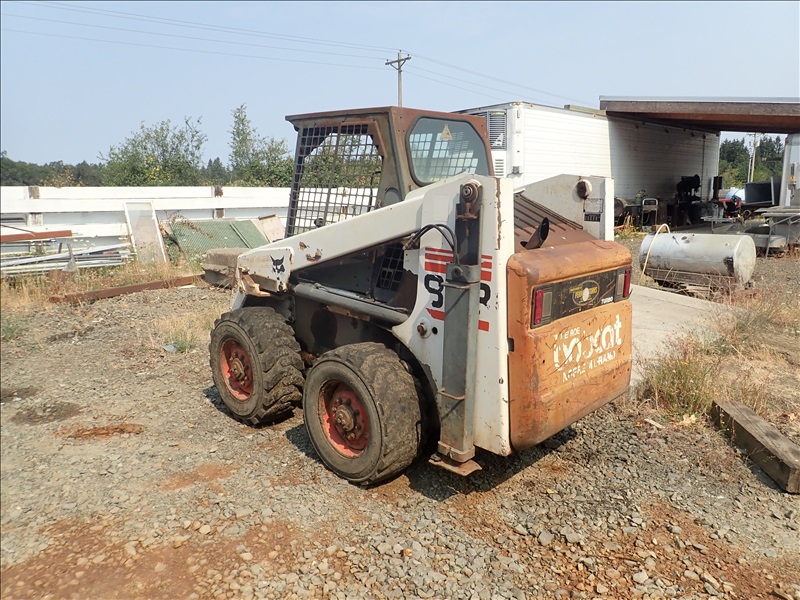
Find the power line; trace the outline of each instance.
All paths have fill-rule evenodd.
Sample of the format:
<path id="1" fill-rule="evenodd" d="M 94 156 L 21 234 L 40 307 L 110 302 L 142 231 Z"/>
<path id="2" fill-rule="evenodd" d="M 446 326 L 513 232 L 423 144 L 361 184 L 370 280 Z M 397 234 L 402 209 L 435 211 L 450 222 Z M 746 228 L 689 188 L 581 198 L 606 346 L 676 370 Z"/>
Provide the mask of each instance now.
<path id="1" fill-rule="evenodd" d="M 383 70 L 379 67 L 372 67 L 360 65 L 353 65 L 302 60 L 250 55 L 195 49 L 174 47 L 113 40 L 102 40 L 94 38 L 88 38 L 58 34 L 52 34 L 19 30 L 14 29 L 2 28 L 0 31 L 19 33 L 42 36 L 112 44 L 167 50 L 173 50 L 187 52 L 233 57 L 296 63 L 364 69 L 377 70 Z"/>
<path id="2" fill-rule="evenodd" d="M 592 104 L 589 102 L 573 98 L 550 93 L 543 90 L 505 80 L 489 75 L 484 74 L 468 69 L 423 56 L 415 55 L 415 57 L 450 68 L 468 73 L 509 85 L 527 89 L 535 92 L 564 100 L 586 104 Z"/>
<path id="3" fill-rule="evenodd" d="M 141 21 L 149 23 L 256 37 L 263 37 L 287 41 L 291 43 L 347 48 L 369 52 L 385 52 L 390 49 L 384 47 L 327 40 L 240 28 L 214 25 L 191 21 L 162 17 L 154 17 L 138 13 L 111 10 L 73 4 L 50 2 L 23 2 L 18 4 L 76 12 L 131 21 Z M 524 89 L 550 97 L 591 106 L 591 101 L 582 100 L 564 96 L 455 65 L 426 56 L 414 54 L 416 58 L 489 80 L 505 84 L 514 88 Z M 223 43 L 308 53 L 323 53 L 331 55 L 367 59 L 371 57 L 309 50 L 287 48 L 220 40 L 201 40 Z M 153 35 L 168 35 L 193 40 L 198 38 L 153 32 L 131 30 L 106 26 L 65 22 L 70 24 Z M 330 65 L 330 63 L 250 56 L 249 58 L 257 58 L 301 63 Z M 473 82 L 431 71 L 425 71 L 435 75 L 470 84 Z M 114 43 L 123 43 L 113 41 L 99 40 L 87 40 Z M 191 51 L 183 48 L 170 48 L 178 50 Z M 197 50 L 204 53 L 214 54 L 214 52 Z M 219 53 L 223 55 L 237 56 L 239 55 Z M 398 77 L 402 76 L 398 67 Z M 353 66 L 351 65 L 331 65 L 335 66 Z M 36 17 L 21 17 L 34 19 Z M 432 81 L 436 79 L 426 78 Z"/>
<path id="4" fill-rule="evenodd" d="M 176 38 L 206 42 L 211 42 L 270 49 L 285 50 L 293 52 L 297 52 L 357 58 L 371 60 L 374 58 L 362 55 L 337 53 L 328 51 L 316 50 L 307 50 L 284 47 L 233 41 L 204 38 L 167 33 L 162 33 L 116 27 L 74 22 L 12 14 L 3 12 L 1 16 L 20 18 L 39 21 L 73 25 L 92 28 L 143 34 L 164 37 Z"/>
<path id="5" fill-rule="evenodd" d="M 502 102 L 506 102 L 509 98 L 502 98 L 488 94 L 485 92 L 471 89 L 447 83 L 444 83 L 438 80 L 421 75 L 413 71 L 408 71 L 408 73 L 414 77 L 423 79 L 451 88 L 459 89 L 465 91 L 476 94 Z"/>
<path id="6" fill-rule="evenodd" d="M 128 20 L 135 20 L 161 24 L 176 25 L 182 27 L 216 31 L 261 37 L 266 37 L 301 43 L 305 43 L 328 46 L 334 46 L 365 50 L 383 53 L 394 50 L 390 48 L 350 43 L 331 40 L 324 40 L 284 34 L 239 28 L 228 27 L 162 17 L 155 17 L 140 14 L 109 10 L 64 3 L 46 2 L 19 2 L 28 5 L 91 14 L 99 16 L 106 16 Z"/>
<path id="7" fill-rule="evenodd" d="M 467 80 L 446 75 L 418 67 L 412 67 L 408 72 L 419 77 L 423 77 L 416 72 L 419 71 L 425 72 L 439 77 L 456 81 L 477 87 L 481 87 L 480 83 L 476 83 L 472 80 Z M 494 91 L 501 92 L 516 96 L 517 92 L 512 92 L 508 90 L 493 88 Z M 427 78 L 432 81 L 436 81 L 435 79 Z M 467 88 L 458 88 L 462 90 Z"/>

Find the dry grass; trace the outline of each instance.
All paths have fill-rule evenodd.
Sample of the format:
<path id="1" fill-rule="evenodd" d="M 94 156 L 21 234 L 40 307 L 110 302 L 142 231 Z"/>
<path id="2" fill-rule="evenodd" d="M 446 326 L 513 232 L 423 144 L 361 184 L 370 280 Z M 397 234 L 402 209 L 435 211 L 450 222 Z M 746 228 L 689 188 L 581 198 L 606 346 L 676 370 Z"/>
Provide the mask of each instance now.
<path id="1" fill-rule="evenodd" d="M 203 273 L 199 264 L 182 262 L 178 263 L 143 264 L 134 261 L 121 266 L 80 270 L 73 274 L 55 270 L 49 275 L 20 276 L 5 278 L 0 283 L 0 308 L 4 312 L 18 312 L 35 309 L 41 309 L 48 306 L 50 297 L 69 294 L 175 278 L 188 275 L 197 275 Z"/>
<path id="2" fill-rule="evenodd" d="M 774 392 L 771 380 L 772 369 L 756 374 L 752 363 L 757 362 L 777 368 L 784 366 L 792 371 L 792 365 L 785 362 L 800 345 L 800 293 L 783 293 L 779 288 L 774 294 L 764 289 L 757 295 L 729 298 L 726 303 L 730 309 L 719 311 L 712 320 L 712 330 L 702 336 L 697 333 L 686 334 L 676 339 L 663 355 L 645 365 L 645 376 L 635 392 L 637 401 L 652 405 L 671 418 L 707 414 L 714 400 L 734 400 L 744 403 L 763 416 L 769 416 L 770 412 L 796 410 L 800 402 L 795 398 Z"/>
<path id="3" fill-rule="evenodd" d="M 24 334 L 26 321 L 32 314 L 46 312 L 54 309 L 54 305 L 49 301 L 51 297 L 162 280 L 173 279 L 184 276 L 202 274 L 202 269 L 199 264 L 185 262 L 153 264 L 141 264 L 135 261 L 121 266 L 80 270 L 74 274 L 56 270 L 48 275 L 17 276 L 5 278 L 0 281 L 0 315 L 2 319 L 0 329 L 0 337 L 5 341 L 16 339 Z M 191 340 L 184 340 L 178 336 L 179 344 L 191 343 Z"/>
<path id="4" fill-rule="evenodd" d="M 145 346 L 150 349 L 160 350 L 169 345 L 178 353 L 187 353 L 198 347 L 204 347 L 208 344 L 209 333 L 213 328 L 215 320 L 227 308 L 227 298 L 225 306 L 209 306 L 201 310 L 163 317 L 147 326 Z"/>
<path id="5" fill-rule="evenodd" d="M 703 414 L 709 411 L 717 391 L 715 387 L 719 365 L 719 357 L 709 350 L 708 344 L 698 337 L 691 335 L 685 335 L 674 340 L 661 357 L 647 362 L 644 366 L 644 376 L 636 391 L 636 395 L 639 400 L 651 404 L 657 409 L 672 417 L 680 417 L 686 414 Z"/>

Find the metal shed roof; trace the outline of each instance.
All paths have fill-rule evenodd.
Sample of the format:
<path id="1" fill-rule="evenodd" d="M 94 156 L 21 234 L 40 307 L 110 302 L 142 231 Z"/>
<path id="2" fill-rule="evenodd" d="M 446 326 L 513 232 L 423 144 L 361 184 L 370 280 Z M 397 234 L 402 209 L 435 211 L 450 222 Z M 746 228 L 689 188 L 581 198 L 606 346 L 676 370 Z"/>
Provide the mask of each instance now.
<path id="1" fill-rule="evenodd" d="M 671 98 L 649 97 L 614 97 L 600 96 L 600 109 L 605 111 L 608 116 L 629 118 L 679 127 L 708 130 L 717 132 L 728 131 L 766 133 L 800 133 L 800 98 Z"/>

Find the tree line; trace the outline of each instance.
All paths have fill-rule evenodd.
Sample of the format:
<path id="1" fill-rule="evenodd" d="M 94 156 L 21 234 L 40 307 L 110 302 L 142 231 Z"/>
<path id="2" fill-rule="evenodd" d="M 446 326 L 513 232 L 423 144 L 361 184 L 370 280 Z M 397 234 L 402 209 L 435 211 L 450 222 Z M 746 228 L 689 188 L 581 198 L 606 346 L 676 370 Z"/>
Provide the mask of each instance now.
<path id="1" fill-rule="evenodd" d="M 144 124 L 123 142 L 110 148 L 96 165 L 84 162 L 72 166 L 59 161 L 42 165 L 12 160 L 4 150 L 0 156 L 0 185 L 80 186 L 191 186 L 210 185 L 254 187 L 290 187 L 293 174 L 293 160 L 286 141 L 261 136 L 248 118 L 244 103 L 232 111 L 233 122 L 229 144 L 230 152 L 226 165 L 219 157 L 204 163 L 203 149 L 208 137 L 201 131 L 201 119 L 185 118 L 182 125 L 173 125 L 168 119 L 149 127 Z M 725 188 L 742 187 L 749 181 L 752 155 L 750 145 L 743 139 L 723 141 L 720 147 L 719 170 Z M 766 181 L 772 176 L 780 176 L 782 167 L 783 143 L 779 137 L 763 136 L 755 146 L 755 161 L 752 167 L 752 181 Z M 330 170 L 332 158 L 327 157 L 327 148 L 321 148 L 318 156 L 314 157 Z M 364 178 L 369 179 L 374 174 L 364 172 Z"/>
<path id="2" fill-rule="evenodd" d="M 97 164 L 82 163 L 71 165 L 58 161 L 42 165 L 12 160 L 4 149 L 0 155 L 0 186 L 31 185 L 62 187 L 73 186 L 202 186 L 209 185 L 255 187 L 290 187 L 293 173 L 293 160 L 286 141 L 261 136 L 251 122 L 244 104 L 233 110 L 233 123 L 229 145 L 230 153 L 226 165 L 219 157 L 204 163 L 203 150 L 208 137 L 201 131 L 201 119 L 185 118 L 181 125 L 173 125 L 168 119 L 149 127 L 142 123 L 139 129 L 121 143 L 110 147 Z"/>
<path id="3" fill-rule="evenodd" d="M 767 181 L 773 176 L 780 176 L 782 172 L 782 165 L 784 149 L 784 145 L 779 135 L 772 138 L 768 136 L 762 136 L 754 148 L 755 160 L 753 167 L 752 179 L 749 178 L 752 159 L 751 150 L 745 138 L 740 139 L 723 141 L 720 146 L 719 165 L 718 173 L 723 177 L 723 188 L 743 188 L 748 181 Z"/>

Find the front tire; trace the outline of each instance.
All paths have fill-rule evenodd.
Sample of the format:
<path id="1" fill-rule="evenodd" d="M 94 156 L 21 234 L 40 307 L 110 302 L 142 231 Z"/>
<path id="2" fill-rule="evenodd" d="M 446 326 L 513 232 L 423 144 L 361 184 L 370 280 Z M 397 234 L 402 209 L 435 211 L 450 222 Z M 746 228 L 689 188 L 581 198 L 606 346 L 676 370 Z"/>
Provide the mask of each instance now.
<path id="1" fill-rule="evenodd" d="M 300 401 L 303 387 L 303 362 L 300 356 L 300 347 L 291 328 L 279 314 L 269 307 L 249 307 L 227 313 L 215 322 L 209 347 L 212 376 L 221 398 L 236 419 L 253 426 L 269 423 L 290 413 L 293 409 L 293 404 Z"/>
<path id="2" fill-rule="evenodd" d="M 420 401 L 414 379 L 396 353 L 377 343 L 360 343 L 341 347 L 322 355 L 308 372 L 303 394 L 303 407 L 306 427 L 313 445 L 325 465 L 344 479 L 357 484 L 370 485 L 394 476 L 408 467 L 417 456 L 422 442 L 422 419 Z"/>

